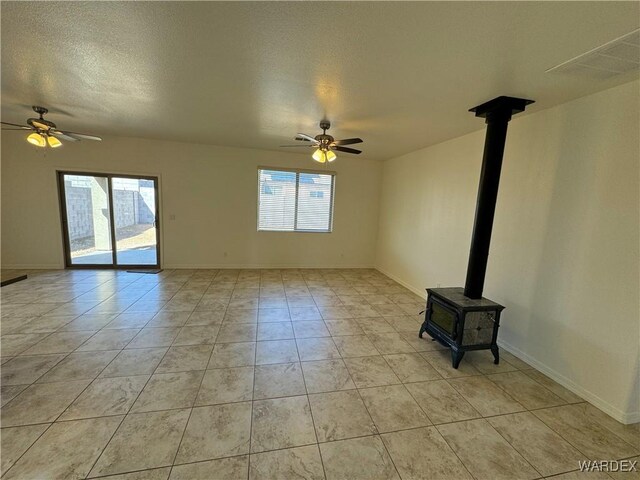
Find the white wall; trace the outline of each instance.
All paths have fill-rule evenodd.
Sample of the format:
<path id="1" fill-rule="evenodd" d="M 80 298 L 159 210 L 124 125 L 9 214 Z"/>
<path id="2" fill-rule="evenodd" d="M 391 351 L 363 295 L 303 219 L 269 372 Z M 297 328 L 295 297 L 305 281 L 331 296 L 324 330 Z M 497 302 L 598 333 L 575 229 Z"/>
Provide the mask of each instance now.
<path id="1" fill-rule="evenodd" d="M 531 115 L 516 117 L 510 122 L 484 295 L 506 306 L 498 340 L 509 349 L 621 421 L 640 421 L 638 386 L 639 314 L 639 218 L 640 214 L 639 175 L 640 154 L 639 85 L 637 81 Z M 377 258 L 378 268 L 423 294 L 425 287 L 464 285 L 484 139 L 484 130 L 384 162 Z"/>
<path id="2" fill-rule="evenodd" d="M 374 264 L 377 229 L 381 163 L 343 155 L 328 168 L 337 172 L 333 233 L 257 232 L 257 166 L 317 169 L 323 168 L 307 155 L 126 138 L 107 138 L 102 143 L 86 142 L 66 145 L 57 150 L 36 148 L 26 143 L 22 132 L 4 132 L 2 136 L 2 194 L 2 229 L 1 236 L 3 268 L 61 268 L 64 262 L 56 176 L 56 170 L 68 170 L 155 175 L 160 176 L 161 204 L 162 262 L 165 267 L 370 267 Z"/>

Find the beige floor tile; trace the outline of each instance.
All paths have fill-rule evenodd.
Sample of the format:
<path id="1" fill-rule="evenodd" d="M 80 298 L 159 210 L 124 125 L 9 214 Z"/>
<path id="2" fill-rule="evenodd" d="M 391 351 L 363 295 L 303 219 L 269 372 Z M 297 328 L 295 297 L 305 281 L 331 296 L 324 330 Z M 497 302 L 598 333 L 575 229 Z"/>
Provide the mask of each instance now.
<path id="1" fill-rule="evenodd" d="M 503 347 L 500 350 L 500 355 L 501 359 L 505 359 L 511 365 L 520 370 L 532 369 L 532 367 L 528 364 L 519 358 L 507 351 Z"/>
<path id="2" fill-rule="evenodd" d="M 280 340 L 293 339 L 294 335 L 292 326 L 292 322 L 279 322 L 259 323 L 257 337 L 258 341 L 275 340 Z"/>
<path id="3" fill-rule="evenodd" d="M 609 476 L 615 480 L 636 480 L 640 479 L 640 457 L 636 456 L 628 459 L 626 464 L 620 466 L 619 471 L 613 472 L 609 472 Z M 631 465 L 633 462 L 633 468 Z"/>
<path id="4" fill-rule="evenodd" d="M 400 479 L 390 457 L 385 448 L 381 439 L 377 436 L 370 436 L 320 444 L 321 453 L 327 480 L 383 480 Z"/>
<path id="5" fill-rule="evenodd" d="M 91 380 L 79 380 L 81 381 L 43 384 L 35 384 L 29 387 L 4 406 L 0 412 L 2 427 L 14 426 L 50 422 L 54 421 L 75 399 L 86 387 Z"/>
<path id="6" fill-rule="evenodd" d="M 317 307 L 313 306 L 302 306 L 298 307 L 290 307 L 289 309 L 292 322 L 303 321 L 313 321 L 322 320 L 323 318 L 319 311 Z"/>
<path id="7" fill-rule="evenodd" d="M 131 409 L 132 413 L 155 411 L 180 408 L 187 408 L 192 406 L 196 398 L 204 373 L 204 371 L 191 371 L 187 372 L 183 372 L 160 374 L 154 374 L 148 382 Z"/>
<path id="8" fill-rule="evenodd" d="M 255 480 L 273 479 L 284 480 L 324 480 L 324 473 L 318 447 L 317 445 L 306 446 L 261 453 L 251 455 L 250 461 L 249 480 Z"/>
<path id="9" fill-rule="evenodd" d="M 486 420 L 480 419 L 441 425 L 436 428 L 473 476 L 480 479 L 508 480 L 531 479 L 540 478 L 538 473 Z"/>
<path id="10" fill-rule="evenodd" d="M 251 452 L 255 453 L 270 450 L 306 445 L 316 443 L 316 436 L 314 430 L 310 407 L 306 396 L 300 396 L 254 401 L 251 441 Z"/>
<path id="11" fill-rule="evenodd" d="M 64 381 L 73 381 L 85 379 L 95 379 L 104 369 L 118 354 L 118 350 L 105 351 L 71 353 L 39 379 L 37 383 L 48 383 Z"/>
<path id="12" fill-rule="evenodd" d="M 420 480 L 424 479 L 445 480 L 472 480 L 472 477 L 435 427 L 425 427 L 409 430 L 383 434 L 381 437 L 395 465 L 403 480 Z"/>
<path id="13" fill-rule="evenodd" d="M 343 320 L 324 320 L 327 328 L 332 336 L 346 336 L 344 335 L 353 336 L 364 335 L 364 332 L 356 320 L 352 319 L 345 319 Z"/>
<path id="14" fill-rule="evenodd" d="M 30 384 L 34 382 L 43 375 L 50 370 L 64 358 L 64 354 L 59 354 L 55 355 L 43 355 L 14 357 L 2 365 L 1 373 L 0 377 L 2 386 L 21 385 Z"/>
<path id="15" fill-rule="evenodd" d="M 353 380 L 358 388 L 362 388 L 387 385 L 396 384 L 401 383 L 382 356 L 372 356 L 370 357 L 364 357 L 348 358 L 344 360 Z"/>
<path id="16" fill-rule="evenodd" d="M 514 366 L 508 363 L 504 358 L 500 358 L 499 364 L 495 365 L 493 354 L 488 350 L 479 350 L 477 351 L 472 351 L 466 352 L 463 361 L 468 363 L 483 374 L 489 374 L 510 372 L 518 370 Z"/>
<path id="17" fill-rule="evenodd" d="M 467 420 L 480 417 L 480 415 L 453 387 L 443 380 L 406 384 L 407 389 L 432 422 L 436 424 Z"/>
<path id="18" fill-rule="evenodd" d="M 576 448 L 590 459 L 619 459 L 631 457 L 638 453 L 637 448 L 633 447 L 589 416 L 579 404 L 575 404 L 538 410 L 531 412 L 553 430 L 559 434 Z"/>
<path id="19" fill-rule="evenodd" d="M 414 353 L 415 351 L 412 346 L 405 342 L 403 337 L 398 333 L 375 333 L 369 334 L 369 338 L 379 352 L 385 355 L 395 353 Z"/>
<path id="20" fill-rule="evenodd" d="M 191 345 L 187 346 L 174 346 L 170 347 L 166 354 L 156 369 L 155 373 L 166 373 L 197 370 L 202 370 L 206 369 L 213 349 L 213 345 Z"/>
<path id="21" fill-rule="evenodd" d="M 307 393 L 315 393 L 354 389 L 355 385 L 344 363 L 341 359 L 325 360 L 306 362 L 301 363 L 306 386 Z"/>
<path id="22" fill-rule="evenodd" d="M 29 386 L 27 385 L 9 385 L 5 386 L 0 386 L 0 406 L 3 406 L 7 403 Z"/>
<path id="23" fill-rule="evenodd" d="M 526 408 L 531 410 L 541 408 L 556 406 L 565 404 L 565 401 L 520 371 L 511 372 L 496 374 L 487 376 L 487 378 L 504 390 L 508 394 Z"/>
<path id="24" fill-rule="evenodd" d="M 174 466 L 171 471 L 170 480 L 247 480 L 249 457 L 245 455 L 201 462 Z"/>
<path id="25" fill-rule="evenodd" d="M 170 346 L 178 334 L 180 329 L 175 327 L 171 328 L 158 328 L 144 327 L 126 347 L 127 349 L 140 348 L 165 347 Z"/>
<path id="26" fill-rule="evenodd" d="M 257 325 L 253 324 L 244 324 L 226 323 L 221 326 L 216 341 L 218 343 L 255 342 L 257 337 Z"/>
<path id="27" fill-rule="evenodd" d="M 261 307 L 258 312 L 258 322 L 260 323 L 267 322 L 271 323 L 272 322 L 290 322 L 291 320 L 288 308 L 262 308 L 262 303 L 267 303 L 269 302 L 261 299 Z"/>
<path id="28" fill-rule="evenodd" d="M 443 378 L 455 378 L 476 375 L 480 375 L 480 372 L 470 364 L 464 362 L 464 357 L 459 365 L 458 369 L 453 369 L 451 361 L 451 354 L 449 350 L 438 350 L 420 353 Z"/>
<path id="29" fill-rule="evenodd" d="M 284 364 L 266 365 L 257 365 L 255 371 L 254 400 L 288 396 L 302 395 L 306 394 L 305 384 L 300 363 L 282 363 Z"/>
<path id="30" fill-rule="evenodd" d="M 570 471 L 575 468 L 580 460 L 584 460 L 584 456 L 532 414 L 528 412 L 499 416 L 486 419 L 543 477 Z"/>
<path id="31" fill-rule="evenodd" d="M 185 409 L 127 415 L 91 471 L 91 476 L 98 476 L 122 473 L 158 467 L 168 466 L 172 464 L 189 417 L 190 409 Z"/>
<path id="32" fill-rule="evenodd" d="M 424 338 L 420 338 L 416 332 L 408 332 L 399 332 L 402 338 L 409 344 L 413 347 L 415 351 L 421 353 L 426 352 L 430 352 L 440 350 L 448 350 L 444 347 L 438 342 L 431 339 L 428 335 L 424 335 Z"/>
<path id="33" fill-rule="evenodd" d="M 129 410 L 149 379 L 149 375 L 140 375 L 142 376 L 106 378 L 95 379 L 65 411 L 61 416 L 59 420 L 69 420 L 126 414 Z"/>
<path id="34" fill-rule="evenodd" d="M 104 329 L 140 329 L 146 326 L 153 317 L 154 313 L 143 312 L 129 313 L 124 312 L 118 315 L 105 326 Z"/>
<path id="35" fill-rule="evenodd" d="M 243 367 L 238 367 L 206 370 L 200 389 L 198 393 L 195 405 L 201 406 L 246 401 L 250 401 L 253 397 L 254 375 L 254 367 L 247 366 Z"/>
<path id="36" fill-rule="evenodd" d="M 295 340 L 274 340 L 272 341 L 267 341 L 257 342 L 256 347 L 256 365 L 298 362 L 298 352 Z"/>
<path id="37" fill-rule="evenodd" d="M 165 467 L 163 468 L 151 469 L 128 473 L 115 475 L 111 475 L 103 477 L 100 477 L 100 480 L 167 480 L 172 467 Z"/>
<path id="38" fill-rule="evenodd" d="M 613 477 L 604 472 L 600 472 L 596 471 L 592 472 L 586 472 L 574 471 L 570 472 L 548 478 L 555 480 L 609 480 Z M 627 480 L 634 480 L 636 479 L 630 478 Z M 623 480 L 627 477 L 621 477 Z"/>
<path id="39" fill-rule="evenodd" d="M 81 479 L 86 477 L 95 461 L 119 425 L 123 417 L 119 416 L 56 423 L 50 427 L 20 459 L 14 465 L 3 478 L 12 479 Z"/>
<path id="40" fill-rule="evenodd" d="M 299 355 L 301 361 L 307 361 L 331 359 L 340 358 L 340 355 L 331 337 L 320 337 L 316 338 L 300 338 L 296 340 Z"/>
<path id="41" fill-rule="evenodd" d="M 0 353 L 4 356 L 13 356 L 18 355 L 30 347 L 47 337 L 49 333 L 34 333 L 32 334 L 23 334 L 3 335 L 0 339 Z"/>
<path id="42" fill-rule="evenodd" d="M 258 320 L 258 314 L 257 305 L 251 308 L 238 308 L 230 306 L 226 311 L 225 315 L 223 319 L 223 323 L 230 324 L 228 323 L 237 324 L 256 324 Z M 239 304 L 241 303 L 236 301 L 235 304 Z M 255 305 L 255 300 L 253 302 Z"/>
<path id="43" fill-rule="evenodd" d="M 340 336 L 334 337 L 334 342 L 340 353 L 343 358 L 351 357 L 370 356 L 379 355 L 378 351 L 366 335 L 354 335 L 352 336 Z"/>
<path id="44" fill-rule="evenodd" d="M 193 409 L 176 458 L 176 463 L 187 463 L 245 454 L 249 453 L 251 426 L 251 417 L 252 407 L 251 402 L 199 407 Z"/>
<path id="45" fill-rule="evenodd" d="M 114 350 L 121 350 L 135 337 L 140 330 L 138 329 L 113 329 L 109 330 L 104 330 L 100 331 L 80 346 L 76 351 L 79 352 L 87 351 Z"/>
<path id="46" fill-rule="evenodd" d="M 307 321 L 293 322 L 292 324 L 295 338 L 304 338 L 325 337 L 329 337 L 330 334 L 323 320 L 318 320 L 316 321 Z"/>
<path id="47" fill-rule="evenodd" d="M 79 332 L 54 332 L 22 353 L 26 355 L 41 355 L 48 354 L 65 353 L 73 351 L 93 335 L 96 331 L 83 331 Z"/>
<path id="48" fill-rule="evenodd" d="M 431 425 L 430 421 L 404 386 L 400 385 L 387 386 L 370 388 L 360 390 L 360 394 L 379 432 L 385 432 Z"/>
<path id="49" fill-rule="evenodd" d="M 325 442 L 375 434 L 377 430 L 357 390 L 350 390 L 346 391 L 314 394 L 308 396 L 310 403 L 317 436 L 319 442 Z"/>
<path id="50" fill-rule="evenodd" d="M 580 397 L 536 370 L 530 368 L 521 371 L 543 386 L 568 403 L 577 403 L 585 401 Z"/>
<path id="51" fill-rule="evenodd" d="M 226 307 L 222 307 L 221 310 L 215 311 L 200 311 L 198 306 L 195 311 L 190 315 L 188 320 L 185 326 L 218 326 L 222 324 Z"/>
<path id="52" fill-rule="evenodd" d="M 0 449 L 2 454 L 0 457 L 0 476 L 4 474 L 40 436 L 51 424 L 39 424 L 19 427 L 3 428 L 0 437 Z"/>
<path id="53" fill-rule="evenodd" d="M 224 343 L 215 345 L 209 363 L 208 368 L 224 368 L 242 366 L 253 366 L 255 362 L 255 357 L 256 343 L 252 342 L 246 342 L 242 343 Z"/>
<path id="54" fill-rule="evenodd" d="M 400 314 L 396 316 L 388 316 L 384 317 L 387 321 L 393 327 L 396 332 L 400 333 L 404 332 L 409 333 L 414 337 L 419 338 L 418 335 L 423 319 L 416 316 L 412 316 Z"/>
<path id="55" fill-rule="evenodd" d="M 220 327 L 216 325 L 217 326 L 186 326 L 182 328 L 173 343 L 174 346 L 191 345 L 213 345 L 216 339 Z"/>
<path id="56" fill-rule="evenodd" d="M 286 309 L 288 313 L 288 305 L 285 297 L 260 297 L 259 302 L 259 309 Z"/>
<path id="57" fill-rule="evenodd" d="M 417 353 L 404 353 L 400 354 L 384 355 L 384 358 L 398 377 L 402 383 L 418 382 L 438 379 L 442 378 L 432 366 L 427 363 L 421 355 Z"/>
<path id="58" fill-rule="evenodd" d="M 448 383 L 462 395 L 478 412 L 484 416 L 501 415 L 526 410 L 523 406 L 506 393 L 495 384 L 485 377 L 477 376 L 454 379 L 449 379 Z"/>
<path id="59" fill-rule="evenodd" d="M 391 324 L 385 318 L 381 317 L 366 317 L 364 318 L 359 318 L 355 319 L 358 324 L 366 334 L 383 333 L 392 333 L 396 331 Z"/>
<path id="60" fill-rule="evenodd" d="M 162 348 L 152 348 L 124 350 L 118 354 L 115 358 L 101 373 L 99 377 L 135 376 L 136 375 L 148 375 L 152 374 L 164 356 L 168 349 L 164 347 Z"/>
<path id="61" fill-rule="evenodd" d="M 576 406 L 576 410 L 582 410 L 584 414 L 591 418 L 598 423 L 611 431 L 626 442 L 633 446 L 640 451 L 640 423 L 626 425 L 619 422 L 602 411 L 590 404 L 585 402 Z"/>

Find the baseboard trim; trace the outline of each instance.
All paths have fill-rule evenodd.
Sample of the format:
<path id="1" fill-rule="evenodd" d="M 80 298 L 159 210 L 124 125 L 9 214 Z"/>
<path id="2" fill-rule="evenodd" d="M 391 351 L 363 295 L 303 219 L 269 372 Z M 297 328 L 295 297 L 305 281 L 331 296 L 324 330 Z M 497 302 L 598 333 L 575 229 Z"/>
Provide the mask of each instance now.
<path id="1" fill-rule="evenodd" d="M 550 367 L 534 358 L 512 345 L 499 339 L 497 345 L 524 361 L 564 387 L 583 398 L 587 401 L 613 418 L 624 424 L 630 424 L 640 422 L 640 411 L 634 412 L 624 412 L 603 399 L 582 387 Z M 399 278 L 395 275 L 386 271 L 378 266 L 375 269 L 392 279 L 419 296 L 425 298 L 425 291 L 418 289 Z"/>
<path id="2" fill-rule="evenodd" d="M 63 264 L 16 264 L 12 265 L 2 265 L 0 268 L 3 270 L 52 270 L 63 269 L 65 268 Z"/>
<path id="3" fill-rule="evenodd" d="M 371 265 L 315 265 L 271 264 L 200 264 L 196 265 L 184 264 L 163 264 L 162 269 L 375 269 L 375 267 Z"/>
<path id="4" fill-rule="evenodd" d="M 498 345 L 510 353 L 521 359 L 547 376 L 561 385 L 584 399 L 616 420 L 624 424 L 630 424 L 640 422 L 640 411 L 634 412 L 625 412 L 615 407 L 608 402 L 577 384 L 570 379 L 553 369 L 532 357 L 516 347 L 506 342 L 499 340 Z"/>
<path id="5" fill-rule="evenodd" d="M 376 266 L 375 269 L 386 276 L 390 278 L 401 285 L 420 297 L 426 299 L 426 289 L 419 289 L 407 283 L 395 275 L 381 268 Z"/>

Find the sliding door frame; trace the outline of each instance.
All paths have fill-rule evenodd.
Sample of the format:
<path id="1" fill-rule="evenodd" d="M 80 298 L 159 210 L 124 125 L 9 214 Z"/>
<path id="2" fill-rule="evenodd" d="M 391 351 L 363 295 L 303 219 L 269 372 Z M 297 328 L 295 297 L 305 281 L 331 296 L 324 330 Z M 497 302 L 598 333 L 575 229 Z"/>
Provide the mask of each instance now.
<path id="1" fill-rule="evenodd" d="M 60 205 L 65 263 L 65 268 L 72 269 L 138 269 L 161 268 L 160 227 L 159 216 L 160 212 L 159 191 L 159 177 L 155 176 L 96 172 L 56 170 Z M 72 264 L 66 201 L 66 195 L 64 181 L 64 175 L 89 176 L 107 178 L 111 245 L 112 249 L 112 264 Z M 130 264 L 120 265 L 117 261 L 117 250 L 113 192 L 112 183 L 112 178 L 125 178 L 149 180 L 153 181 L 154 187 L 156 243 L 156 264 Z"/>

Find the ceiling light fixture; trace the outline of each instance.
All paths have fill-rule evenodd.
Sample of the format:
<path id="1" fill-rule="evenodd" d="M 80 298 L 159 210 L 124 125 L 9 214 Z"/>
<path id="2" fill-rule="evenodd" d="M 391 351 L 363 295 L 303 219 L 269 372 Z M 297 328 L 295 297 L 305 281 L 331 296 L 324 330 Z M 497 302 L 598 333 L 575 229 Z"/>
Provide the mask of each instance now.
<path id="1" fill-rule="evenodd" d="M 337 158 L 336 154 L 331 150 L 327 148 L 319 148 L 313 153 L 312 157 L 314 160 L 320 163 L 332 162 Z"/>
<path id="2" fill-rule="evenodd" d="M 47 136 L 47 140 L 48 144 L 51 148 L 57 148 L 63 145 L 61 141 L 55 137 L 51 136 Z"/>
<path id="3" fill-rule="evenodd" d="M 27 137 L 27 141 L 32 144 L 38 147 L 46 147 L 46 142 L 44 137 L 40 134 L 36 132 L 31 134 Z"/>

